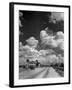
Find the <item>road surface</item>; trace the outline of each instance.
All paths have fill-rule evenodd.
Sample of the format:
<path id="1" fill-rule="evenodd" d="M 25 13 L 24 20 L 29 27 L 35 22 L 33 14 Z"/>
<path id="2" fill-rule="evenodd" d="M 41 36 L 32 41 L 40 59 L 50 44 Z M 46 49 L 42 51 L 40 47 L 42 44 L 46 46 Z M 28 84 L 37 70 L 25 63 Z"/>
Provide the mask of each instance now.
<path id="1" fill-rule="evenodd" d="M 57 77 L 62 77 L 55 71 L 56 70 L 51 67 L 44 67 L 42 68 L 36 68 L 33 70 L 27 69 L 29 70 L 24 70 L 22 69 L 19 73 L 19 79 L 29 79 L 36 78 L 34 79 L 39 78 L 44 78 Z"/>

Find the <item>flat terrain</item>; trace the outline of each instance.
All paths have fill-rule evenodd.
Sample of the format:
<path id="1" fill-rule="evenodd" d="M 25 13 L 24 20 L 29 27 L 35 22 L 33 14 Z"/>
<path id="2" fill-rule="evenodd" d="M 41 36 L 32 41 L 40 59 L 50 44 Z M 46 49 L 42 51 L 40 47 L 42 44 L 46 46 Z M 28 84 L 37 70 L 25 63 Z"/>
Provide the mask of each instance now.
<path id="1" fill-rule="evenodd" d="M 19 77 L 19 79 L 29 79 L 36 78 L 34 79 L 39 78 L 48 78 L 52 77 L 50 78 L 54 77 L 52 78 L 57 77 L 62 77 L 58 74 L 60 73 L 57 73 L 55 69 L 51 67 L 45 67 L 41 68 L 35 68 L 34 70 L 28 69 L 27 70 L 20 68 Z"/>

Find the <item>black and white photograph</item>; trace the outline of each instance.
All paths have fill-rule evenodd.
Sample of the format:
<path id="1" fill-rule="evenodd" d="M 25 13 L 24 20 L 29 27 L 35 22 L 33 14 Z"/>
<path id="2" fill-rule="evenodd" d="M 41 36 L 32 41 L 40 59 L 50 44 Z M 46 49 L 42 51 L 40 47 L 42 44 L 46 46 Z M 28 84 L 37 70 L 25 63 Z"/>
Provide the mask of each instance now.
<path id="1" fill-rule="evenodd" d="M 42 78 L 46 78 L 63 77 L 64 75 L 64 13 L 62 12 L 42 12 L 26 11 L 19 11 L 19 79 L 25 79 Z"/>
<path id="2" fill-rule="evenodd" d="M 11 83 L 13 86 L 28 85 L 42 85 L 47 84 L 45 85 L 64 83 L 69 83 L 70 78 L 69 76 L 70 72 L 69 68 L 70 69 L 69 48 L 69 35 L 70 30 L 69 11 L 70 7 L 68 6 L 64 6 L 46 5 L 37 4 L 39 5 L 33 4 L 26 4 L 12 3 L 13 7 L 13 8 L 10 9 L 14 11 L 11 12 L 11 16 L 13 17 L 11 24 L 12 23 L 11 28 L 14 32 L 13 35 L 14 33 L 13 39 L 14 37 L 14 57 L 13 64 L 11 60 L 11 63 L 10 63 L 12 69 L 11 68 L 13 75 L 12 73 L 11 77 L 13 81 L 13 84 Z M 13 14 L 14 16 L 14 17 L 12 16 Z M 12 66 L 11 64 L 12 63 Z"/>

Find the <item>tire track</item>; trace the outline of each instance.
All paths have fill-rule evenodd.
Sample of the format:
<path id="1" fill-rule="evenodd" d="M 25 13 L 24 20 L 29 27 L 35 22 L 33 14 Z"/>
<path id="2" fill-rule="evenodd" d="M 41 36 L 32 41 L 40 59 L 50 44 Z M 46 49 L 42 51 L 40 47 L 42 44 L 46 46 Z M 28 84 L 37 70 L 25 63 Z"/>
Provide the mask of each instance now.
<path id="1" fill-rule="evenodd" d="M 49 73 L 49 68 L 47 68 L 46 72 L 43 77 L 43 78 L 47 78 L 47 77 Z"/>

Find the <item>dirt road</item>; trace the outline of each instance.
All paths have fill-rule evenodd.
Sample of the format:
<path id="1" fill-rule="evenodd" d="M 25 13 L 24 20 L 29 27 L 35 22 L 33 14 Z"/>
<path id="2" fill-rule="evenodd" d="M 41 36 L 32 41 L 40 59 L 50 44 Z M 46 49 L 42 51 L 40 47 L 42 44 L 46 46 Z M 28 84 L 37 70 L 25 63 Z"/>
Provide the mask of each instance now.
<path id="1" fill-rule="evenodd" d="M 37 68 L 33 70 L 27 69 L 29 70 L 22 70 L 19 74 L 19 79 L 26 79 L 39 78 L 44 78 L 57 77 L 62 77 L 55 71 L 56 70 L 51 67 L 44 67 L 42 68 Z"/>

